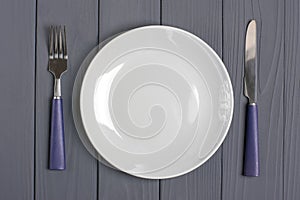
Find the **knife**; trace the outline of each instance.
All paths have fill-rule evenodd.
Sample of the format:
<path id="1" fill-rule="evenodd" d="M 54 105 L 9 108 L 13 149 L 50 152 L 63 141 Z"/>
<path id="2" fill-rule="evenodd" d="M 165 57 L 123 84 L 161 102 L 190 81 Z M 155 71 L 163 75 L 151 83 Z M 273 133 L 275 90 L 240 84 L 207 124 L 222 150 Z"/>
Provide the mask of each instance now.
<path id="1" fill-rule="evenodd" d="M 258 140 L 258 119 L 257 96 L 257 58 L 256 51 L 257 53 L 256 42 L 256 20 L 251 20 L 248 25 L 246 34 L 245 45 L 245 56 L 244 79 L 244 94 L 248 99 L 246 122 L 245 140 L 244 153 L 244 162 L 243 175 L 246 176 L 255 176 L 253 177 L 259 176 L 259 163 Z"/>

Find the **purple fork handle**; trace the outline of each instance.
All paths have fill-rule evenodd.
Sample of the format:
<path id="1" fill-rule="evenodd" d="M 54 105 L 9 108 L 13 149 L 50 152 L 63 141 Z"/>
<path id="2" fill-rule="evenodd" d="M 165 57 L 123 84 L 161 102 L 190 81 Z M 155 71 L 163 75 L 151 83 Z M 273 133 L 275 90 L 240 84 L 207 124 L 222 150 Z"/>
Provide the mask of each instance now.
<path id="1" fill-rule="evenodd" d="M 245 139 L 244 158 L 244 164 L 243 175 L 246 176 L 255 176 L 253 177 L 259 176 L 259 163 L 258 142 L 258 112 L 257 105 L 255 104 L 248 104 L 247 109 L 246 131 Z"/>
<path id="2" fill-rule="evenodd" d="M 61 98 L 57 99 L 54 98 L 52 101 L 52 110 L 51 123 L 50 148 L 49 169 L 54 170 L 63 170 L 66 168 L 65 155 L 65 150 L 64 131 L 63 110 L 63 102 Z"/>

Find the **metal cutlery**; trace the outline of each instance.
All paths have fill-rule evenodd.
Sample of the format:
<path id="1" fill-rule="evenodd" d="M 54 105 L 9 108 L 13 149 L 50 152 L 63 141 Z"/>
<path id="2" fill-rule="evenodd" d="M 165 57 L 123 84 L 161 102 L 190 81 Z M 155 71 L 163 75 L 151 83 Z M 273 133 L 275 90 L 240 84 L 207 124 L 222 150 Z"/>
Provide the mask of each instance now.
<path id="1" fill-rule="evenodd" d="M 64 127 L 63 112 L 63 101 L 61 95 L 61 76 L 67 69 L 67 59 L 68 61 L 66 38 L 66 28 L 61 26 L 51 26 L 49 36 L 50 34 L 49 43 L 49 61 L 48 66 L 49 71 L 53 74 L 54 78 L 54 94 L 52 102 L 51 127 L 50 138 L 49 169 L 54 170 L 64 170 L 66 166 L 65 155 Z"/>
<path id="2" fill-rule="evenodd" d="M 246 176 L 259 176 L 259 163 L 258 140 L 258 118 L 257 95 L 257 54 L 256 56 L 257 49 L 256 32 L 257 34 L 256 27 L 256 20 L 251 20 L 248 25 L 246 34 L 245 45 L 245 57 L 244 80 L 244 95 L 248 98 L 246 126 L 244 156 L 244 163 L 243 174 Z"/>

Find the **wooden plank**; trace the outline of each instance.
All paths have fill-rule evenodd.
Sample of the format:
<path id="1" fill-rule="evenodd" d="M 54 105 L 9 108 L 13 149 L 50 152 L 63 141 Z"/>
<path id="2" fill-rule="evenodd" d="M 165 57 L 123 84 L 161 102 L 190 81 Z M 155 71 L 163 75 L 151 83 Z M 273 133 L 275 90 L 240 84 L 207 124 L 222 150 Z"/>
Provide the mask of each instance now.
<path id="1" fill-rule="evenodd" d="M 210 45 L 218 53 L 221 58 L 222 54 L 222 1 L 218 0 L 189 0 L 185 1 L 179 0 L 162 0 L 162 24 L 169 25 L 181 28 L 191 32 L 197 35 Z M 221 198 L 221 156 L 222 156 L 221 149 L 210 159 L 202 166 L 188 174 L 180 177 L 169 180 L 162 180 L 160 189 L 161 199 L 165 200 L 188 199 L 186 200 L 201 199 L 212 199 L 216 200 Z"/>
<path id="2" fill-rule="evenodd" d="M 121 32 L 129 30 L 136 27 L 147 25 L 156 24 L 160 24 L 160 0 L 125 0 L 121 1 L 117 0 L 100 0 L 100 4 L 99 33 L 99 38 L 101 42 L 108 37 Z"/>
<path id="3" fill-rule="evenodd" d="M 127 200 L 159 200 L 159 184 L 158 180 L 153 180 L 137 178 L 119 171 L 115 170 L 103 165 L 104 164 L 99 164 L 99 186 L 98 184 L 99 190 L 99 200 L 120 200 L 118 199 Z"/>
<path id="4" fill-rule="evenodd" d="M 283 149 L 284 107 L 283 103 L 284 59 L 284 1 L 276 0 L 255 0 L 251 1 L 231 0 L 223 0 L 224 15 L 223 46 L 223 58 L 231 76 L 234 89 L 235 106 L 233 122 L 228 136 L 223 145 L 223 167 L 222 200 L 242 199 L 244 200 L 261 199 L 282 199 L 283 191 L 283 176 L 282 172 L 283 168 Z M 246 100 L 243 94 L 243 84 L 244 48 L 245 32 L 248 21 L 253 18 L 258 21 L 258 102 L 260 162 L 260 168 L 261 176 L 254 178 L 246 177 L 242 176 L 243 153 L 245 125 L 245 116 Z"/>
<path id="5" fill-rule="evenodd" d="M 97 162 L 86 150 L 82 144 L 78 136 L 73 122 L 72 111 L 72 101 L 71 101 L 73 85 L 77 71 L 81 63 L 90 50 L 98 44 L 98 0 L 87 1 L 79 0 L 55 0 L 51 1 L 45 0 L 38 0 L 38 7 L 37 39 L 36 100 L 36 195 L 36 199 L 50 200 L 57 199 L 69 200 L 97 199 Z M 67 28 L 67 37 L 69 60 L 68 65 L 68 71 L 62 76 L 62 94 L 64 103 L 65 141 L 66 148 L 67 168 L 65 171 L 51 171 L 47 169 L 48 165 L 49 131 L 51 101 L 53 93 L 53 76 L 47 71 L 48 55 L 48 31 L 50 25 L 58 25 L 65 24 Z"/>
<path id="6" fill-rule="evenodd" d="M 125 0 L 121 1 L 113 0 L 100 0 L 99 38 L 100 42 L 101 41 L 117 33 L 128 30 L 135 27 L 152 24 L 159 24 L 160 14 L 160 4 L 159 0 Z M 159 184 L 158 180 L 149 180 L 137 178 L 104 166 L 105 165 L 99 164 L 99 182 L 98 184 L 99 200 L 116 200 L 120 199 L 125 200 L 152 200 L 159 199 Z"/>
<path id="7" fill-rule="evenodd" d="M 285 2 L 285 72 L 284 91 L 285 113 L 285 122 L 284 157 L 284 200 L 294 200 L 299 199 L 300 195 L 300 155 L 299 157 L 300 150 L 299 146 L 300 140 L 300 101 L 300 57 L 299 59 L 300 45 L 299 35 L 300 27 L 300 4 L 298 0 L 289 0 Z"/>
<path id="8" fill-rule="evenodd" d="M 0 152 L 0 161 L 1 159 L 0 174 L 1 179 L 0 186 L 0 191 L 1 199 L 33 199 L 34 177 L 34 87 L 35 65 L 35 1 L 2 0 L 0 8 L 0 22 L 1 26 L 0 37 L 0 52 L 1 67 L 0 80 L 1 90 L 0 119 L 1 129 Z"/>
<path id="9" fill-rule="evenodd" d="M 221 152 L 221 148 L 212 158 L 203 165 L 197 169 L 185 175 L 178 177 L 170 179 L 165 180 L 161 180 L 160 188 L 161 200 L 197 200 L 202 199 L 213 200 L 217 200 L 221 198 L 221 164 L 220 166 L 221 158 L 220 159 Z"/>

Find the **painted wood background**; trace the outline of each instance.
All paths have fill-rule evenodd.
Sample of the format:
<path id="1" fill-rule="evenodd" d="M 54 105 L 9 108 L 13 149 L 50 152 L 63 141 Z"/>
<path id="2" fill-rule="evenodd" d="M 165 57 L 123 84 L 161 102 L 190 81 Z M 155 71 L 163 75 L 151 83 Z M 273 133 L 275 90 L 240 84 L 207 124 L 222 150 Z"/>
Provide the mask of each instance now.
<path id="1" fill-rule="evenodd" d="M 300 4 L 298 0 L 139 0 L 31 0 L 24 1 L 15 0 L 0 0 L 0 85 L 2 97 L 0 107 L 0 199 L 7 200 L 138 200 L 295 200 L 300 199 L 300 28 Z M 223 60 L 230 74 L 234 88 L 235 106 L 233 121 L 228 135 L 222 146 L 213 157 L 202 166 L 190 173 L 180 177 L 166 180 L 149 180 L 137 178 L 108 168 L 97 162 L 85 149 L 76 133 L 71 111 L 71 97 L 74 80 L 80 64 L 91 49 L 101 41 L 116 33 L 140 26 L 150 24 L 159 24 L 175 26 L 189 31 L 199 36 L 213 48 Z M 47 70 L 47 57 L 48 27 L 52 24 L 66 24 L 68 29 L 69 69 L 63 79 L 63 88 L 67 166 L 67 170 L 62 172 L 47 170 L 49 131 L 49 121 L 53 82 L 51 74 Z M 259 112 L 259 137 L 261 169 L 261 176 L 257 178 L 241 177 L 243 153 L 245 104 L 246 100 L 242 93 L 243 62 L 245 29 L 249 20 L 254 18 L 258 21 L 259 37 L 258 57 L 259 69 L 259 92 L 258 96 Z"/>

